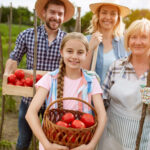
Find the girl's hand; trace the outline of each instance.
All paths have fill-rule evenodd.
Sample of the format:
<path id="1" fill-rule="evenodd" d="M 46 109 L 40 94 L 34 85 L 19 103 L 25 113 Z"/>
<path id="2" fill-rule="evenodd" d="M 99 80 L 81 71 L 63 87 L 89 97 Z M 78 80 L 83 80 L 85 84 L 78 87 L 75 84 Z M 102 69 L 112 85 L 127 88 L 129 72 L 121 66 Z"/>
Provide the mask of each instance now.
<path id="1" fill-rule="evenodd" d="M 71 149 L 72 150 L 94 150 L 96 148 L 92 146 L 91 147 L 88 143 L 88 145 L 83 144 L 75 148 Z"/>
<path id="2" fill-rule="evenodd" d="M 91 37 L 91 39 L 89 43 L 90 50 L 93 50 L 91 51 L 95 50 L 102 41 L 102 34 L 101 33 L 97 31 L 98 32 L 93 33 Z"/>
<path id="3" fill-rule="evenodd" d="M 68 150 L 70 149 L 66 146 L 59 145 L 54 143 L 52 144 L 53 143 L 49 144 L 46 148 L 45 146 L 45 150 Z"/>

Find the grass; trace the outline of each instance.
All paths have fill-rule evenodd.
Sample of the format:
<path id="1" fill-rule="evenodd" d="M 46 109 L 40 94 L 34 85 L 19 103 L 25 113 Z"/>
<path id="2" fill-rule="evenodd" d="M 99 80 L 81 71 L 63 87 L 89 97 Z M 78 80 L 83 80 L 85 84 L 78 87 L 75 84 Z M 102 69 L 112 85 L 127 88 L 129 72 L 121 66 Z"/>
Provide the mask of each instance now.
<path id="1" fill-rule="evenodd" d="M 0 30 L 2 41 L 2 45 L 3 53 L 4 65 L 9 57 L 8 55 L 9 39 L 9 29 L 8 24 L 0 24 Z M 17 25 L 12 25 L 11 41 L 12 41 L 11 51 L 13 50 L 15 46 L 15 42 L 19 33 L 28 28 L 31 28 L 28 26 L 23 26 L 25 25 L 21 26 Z M 23 57 L 23 61 L 21 62 L 19 67 L 21 68 L 22 66 L 24 69 L 25 65 L 25 57 Z"/>
<path id="2" fill-rule="evenodd" d="M 4 67 L 7 60 L 9 57 L 8 51 L 9 43 L 9 29 L 8 24 L 0 24 L 0 31 L 2 43 L 3 57 L 3 62 Z M 5 96 L 5 113 L 10 112 L 16 113 L 17 112 L 17 108 L 16 97 L 12 96 Z M 28 28 L 30 28 L 31 27 L 27 26 L 12 25 L 11 41 L 12 41 L 11 51 L 13 50 L 15 46 L 15 42 L 20 32 Z M 0 149 L 11 150 L 12 150 L 12 145 L 16 144 L 11 142 L 11 141 L 4 140 L 0 140 Z M 26 66 L 26 57 L 24 56 L 21 62 L 18 67 L 19 68 L 25 68 Z M 2 100 L 2 79 L 0 79 L 0 99 Z M 1 112 L 1 108 L 2 110 L 1 105 L 2 101 L 1 100 L 0 102 L 0 114 Z M 18 96 L 17 99 L 19 98 Z M 1 115 L 0 117 L 1 119 Z"/>
<path id="3" fill-rule="evenodd" d="M 4 62 L 3 61 L 4 66 L 6 62 L 9 57 L 8 53 L 9 41 L 9 29 L 7 24 L 0 24 L 0 30 L 2 41 L 3 58 Z M 5 102 L 5 113 L 10 112 L 16 113 L 17 111 L 17 103 L 15 102 L 21 97 L 17 97 L 17 100 L 16 101 L 16 97 L 12 96 L 5 96 L 6 101 Z M 11 33 L 12 45 L 11 50 L 13 50 L 15 46 L 15 42 L 19 33 L 24 30 L 31 27 L 27 26 L 22 26 L 16 25 L 12 25 L 12 35 Z M 0 140 L 0 149 L 7 150 L 12 150 L 12 146 L 16 144 L 12 142 L 7 140 Z M 25 68 L 26 66 L 26 56 L 24 56 L 21 62 L 18 67 L 19 68 Z M 2 79 L 0 79 L 0 99 L 2 99 Z M 0 114 L 1 112 L 1 102 L 3 101 L 0 101 Z M 30 149 L 33 149 L 31 144 Z M 1 115 L 0 117 L 1 119 Z"/>
<path id="4" fill-rule="evenodd" d="M 4 67 L 7 60 L 9 57 L 8 51 L 9 45 L 9 29 L 8 24 L 0 24 L 0 30 L 2 42 L 3 58 L 3 62 Z M 12 28 L 11 38 L 12 42 L 11 51 L 13 50 L 15 46 L 15 42 L 19 33 L 28 28 L 31 28 L 28 26 L 21 25 L 23 26 L 15 25 L 13 23 Z M 6 97 L 5 108 L 5 112 L 16 112 L 16 102 L 13 96 L 6 96 L 5 99 Z M 19 68 L 25 68 L 26 66 L 26 56 L 24 56 L 21 62 L 18 67 Z M 0 86 L 0 97 L 2 100 L 2 86 Z M 2 81 L 0 78 L 0 85 L 2 85 Z M 1 107 L 0 108 L 0 113 L 1 111 Z M 1 101 L 0 104 L 1 105 Z"/>

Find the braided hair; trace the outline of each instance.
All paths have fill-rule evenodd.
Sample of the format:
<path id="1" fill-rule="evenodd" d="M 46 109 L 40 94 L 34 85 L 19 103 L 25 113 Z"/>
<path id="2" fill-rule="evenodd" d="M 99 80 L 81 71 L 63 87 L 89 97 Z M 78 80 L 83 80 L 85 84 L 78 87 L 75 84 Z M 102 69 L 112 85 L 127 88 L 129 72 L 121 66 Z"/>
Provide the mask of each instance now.
<path id="1" fill-rule="evenodd" d="M 57 99 L 63 98 L 63 94 L 64 82 L 64 77 L 66 72 L 65 68 L 65 64 L 63 58 L 61 58 L 60 61 L 59 67 L 59 71 L 57 81 Z M 89 49 L 89 45 L 87 40 L 85 36 L 81 33 L 75 32 L 71 32 L 73 33 L 68 33 L 63 39 L 61 43 L 60 50 L 62 51 L 67 41 L 69 41 L 71 39 L 78 39 L 85 45 L 86 49 L 87 52 Z M 63 108 L 63 103 L 61 102 L 59 103 L 58 104 L 58 108 Z"/>

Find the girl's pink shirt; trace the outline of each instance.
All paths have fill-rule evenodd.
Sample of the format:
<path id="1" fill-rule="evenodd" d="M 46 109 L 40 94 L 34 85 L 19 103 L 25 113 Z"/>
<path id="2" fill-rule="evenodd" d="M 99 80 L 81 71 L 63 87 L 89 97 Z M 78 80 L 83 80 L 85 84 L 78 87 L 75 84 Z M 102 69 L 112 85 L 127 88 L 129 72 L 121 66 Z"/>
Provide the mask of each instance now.
<path id="1" fill-rule="evenodd" d="M 80 82 L 82 78 L 80 78 L 73 80 L 65 76 L 64 79 L 64 92 L 63 97 L 78 97 L 77 91 L 79 87 Z M 48 90 L 49 91 L 50 91 L 51 85 L 51 81 L 52 79 L 51 77 L 48 73 L 42 77 L 36 84 L 37 89 L 38 87 L 42 87 Z M 96 77 L 94 77 L 93 80 L 92 88 L 92 92 L 91 95 L 100 94 L 102 94 L 102 90 L 98 81 Z M 77 106 L 77 101 L 74 101 L 72 100 L 71 104 L 70 101 L 64 101 L 64 103 L 63 104 L 65 109 L 77 110 L 75 109 L 78 109 L 74 106 Z"/>
<path id="2" fill-rule="evenodd" d="M 63 97 L 78 97 L 77 95 L 77 91 L 79 87 L 78 87 L 82 78 L 83 77 L 73 80 L 65 76 L 64 79 L 64 92 Z M 42 87 L 48 90 L 49 91 L 50 91 L 51 85 L 51 81 L 52 79 L 51 77 L 48 73 L 42 77 L 36 84 L 37 89 L 38 87 Z M 92 92 L 91 95 L 100 94 L 102 94 L 102 90 L 98 81 L 96 77 L 94 77 L 93 80 L 92 88 Z M 65 109 L 77 110 L 77 106 L 76 108 L 78 102 L 72 100 L 70 104 L 70 99 L 69 101 L 65 101 L 64 100 L 63 105 Z M 39 150 L 44 150 L 44 148 L 40 142 L 39 143 Z"/>

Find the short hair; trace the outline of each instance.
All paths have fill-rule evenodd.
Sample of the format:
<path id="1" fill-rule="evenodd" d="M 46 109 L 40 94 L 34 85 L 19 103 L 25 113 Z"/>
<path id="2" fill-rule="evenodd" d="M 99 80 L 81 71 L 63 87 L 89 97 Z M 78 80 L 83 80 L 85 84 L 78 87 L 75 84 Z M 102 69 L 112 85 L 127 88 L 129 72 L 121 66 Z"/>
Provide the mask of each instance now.
<path id="1" fill-rule="evenodd" d="M 87 39 L 82 33 L 76 32 L 70 32 L 72 33 L 67 33 L 63 39 L 61 43 L 60 49 L 62 50 L 66 42 L 70 40 L 71 39 L 78 39 L 83 43 L 85 47 L 87 52 L 88 52 L 89 48 L 89 44 Z"/>
<path id="2" fill-rule="evenodd" d="M 145 32 L 149 34 L 150 36 L 150 21 L 148 19 L 144 18 L 143 18 L 139 20 L 136 20 L 133 22 L 131 24 L 125 32 L 124 39 L 124 44 L 127 51 L 129 51 L 129 47 L 128 49 L 129 45 L 129 39 L 132 34 L 137 33 L 145 33 Z"/>
<path id="3" fill-rule="evenodd" d="M 94 13 L 92 19 L 90 23 L 90 25 L 88 29 L 89 34 L 90 33 L 93 33 L 99 30 L 100 29 L 99 20 L 99 13 L 102 6 L 105 6 L 103 5 L 99 7 L 99 10 L 98 8 L 95 14 Z M 118 9 L 118 21 L 114 29 L 114 34 L 113 32 L 114 36 L 120 37 L 123 36 L 125 27 L 125 25 L 122 20 L 122 16 L 120 14 L 120 10 Z M 117 6 L 115 7 L 119 8 Z"/>
<path id="4" fill-rule="evenodd" d="M 65 4 L 60 0 L 48 0 L 48 1 L 45 5 L 44 10 L 48 10 L 47 9 L 49 5 L 50 4 L 54 4 L 59 5 L 64 7 L 65 10 Z"/>

